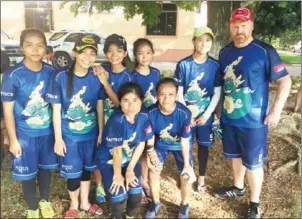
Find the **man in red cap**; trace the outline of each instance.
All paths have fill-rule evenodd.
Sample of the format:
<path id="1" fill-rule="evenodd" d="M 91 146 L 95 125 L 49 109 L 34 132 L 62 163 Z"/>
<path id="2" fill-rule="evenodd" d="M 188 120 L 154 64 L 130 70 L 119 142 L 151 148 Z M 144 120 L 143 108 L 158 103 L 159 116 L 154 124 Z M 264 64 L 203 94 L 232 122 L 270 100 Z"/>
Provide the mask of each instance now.
<path id="1" fill-rule="evenodd" d="M 244 183 L 245 172 L 246 173 L 250 189 L 250 203 L 246 218 L 261 218 L 259 205 L 261 189 L 264 175 L 263 170 L 263 166 L 267 159 L 267 136 L 268 128 L 272 128 L 276 126 L 280 118 L 282 110 L 290 91 L 291 81 L 290 77 L 275 49 L 271 45 L 253 38 L 252 34 L 253 28 L 253 18 L 249 9 L 245 8 L 240 8 L 233 11 L 230 18 L 230 33 L 232 41 L 220 51 L 219 60 L 222 72 L 223 84 L 223 102 L 221 120 L 223 131 L 223 149 L 225 157 L 231 159 L 234 181 L 233 186 L 221 189 L 214 194 L 218 198 L 230 198 L 244 195 L 246 190 Z M 268 103 L 269 85 L 271 81 L 277 81 L 278 87 L 276 97 L 274 102 L 270 108 Z"/>

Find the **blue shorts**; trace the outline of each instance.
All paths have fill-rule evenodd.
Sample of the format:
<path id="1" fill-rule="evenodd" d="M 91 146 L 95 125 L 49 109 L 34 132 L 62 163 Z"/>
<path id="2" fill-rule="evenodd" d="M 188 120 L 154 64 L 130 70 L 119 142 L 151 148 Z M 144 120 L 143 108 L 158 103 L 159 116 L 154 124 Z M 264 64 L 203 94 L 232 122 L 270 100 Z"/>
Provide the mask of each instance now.
<path id="1" fill-rule="evenodd" d="M 165 161 L 167 158 L 170 152 L 174 155 L 174 156 L 179 173 L 181 173 L 183 169 L 184 165 L 184 161 L 182 151 L 180 150 L 177 151 L 173 150 L 163 150 L 158 148 L 154 149 L 156 150 L 158 157 L 161 163 L 161 165 L 164 165 Z M 193 162 L 192 147 L 190 148 L 189 157 L 189 161 L 191 166 L 193 167 Z"/>
<path id="2" fill-rule="evenodd" d="M 22 149 L 22 155 L 17 158 L 11 154 L 12 170 L 12 176 L 14 180 L 29 180 L 35 178 L 38 172 L 38 168 L 47 169 L 49 170 L 56 169 L 59 167 L 57 155 L 54 152 L 54 135 L 52 134 L 44 136 L 31 137 L 23 133 L 17 133 L 17 138 Z"/>
<path id="3" fill-rule="evenodd" d="M 141 166 L 139 162 L 138 162 L 134 168 L 134 172 L 138 180 L 139 181 L 137 186 L 135 187 L 130 187 L 129 191 L 124 193 L 123 189 L 121 187 L 118 194 L 117 195 L 113 194 L 110 192 L 110 188 L 112 184 L 114 172 L 113 167 L 112 165 L 107 165 L 107 164 L 98 166 L 103 177 L 104 188 L 107 193 L 109 194 L 109 198 L 111 203 L 116 203 L 121 202 L 127 199 L 128 198 L 128 194 L 141 194 L 142 192 L 142 179 Z M 122 167 L 122 174 L 125 178 L 125 174 L 127 167 L 128 166 L 123 166 L 125 167 Z"/>
<path id="4" fill-rule="evenodd" d="M 214 137 L 212 129 L 212 125 L 200 125 L 196 126 L 191 129 L 192 131 L 192 140 L 194 141 L 194 138 L 196 138 L 196 141 L 198 145 L 203 145 L 201 146 L 209 147 L 213 145 L 214 143 Z"/>
<path id="5" fill-rule="evenodd" d="M 74 141 L 70 139 L 64 137 L 64 141 L 66 146 L 67 152 L 64 157 L 60 157 L 60 175 L 65 178 L 69 179 L 73 179 L 81 177 L 83 170 L 84 169 L 88 171 L 92 171 L 97 169 L 97 166 L 95 162 L 95 155 L 97 144 L 97 139 L 81 141 Z"/>
<path id="6" fill-rule="evenodd" d="M 238 127 L 222 124 L 223 134 L 223 148 L 224 154 L 226 158 L 241 158 L 243 165 L 247 168 L 251 170 L 256 169 L 262 167 L 267 160 L 267 144 L 268 130 L 266 126 L 259 128 L 246 128 Z"/>

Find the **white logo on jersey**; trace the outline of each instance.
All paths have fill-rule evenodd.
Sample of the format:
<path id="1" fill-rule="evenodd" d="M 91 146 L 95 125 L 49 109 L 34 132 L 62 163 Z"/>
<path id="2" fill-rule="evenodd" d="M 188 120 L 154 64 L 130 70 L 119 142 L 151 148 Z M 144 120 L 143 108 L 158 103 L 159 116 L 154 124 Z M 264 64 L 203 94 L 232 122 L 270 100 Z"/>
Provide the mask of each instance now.
<path id="1" fill-rule="evenodd" d="M 7 96 L 12 97 L 13 95 L 13 93 L 5 92 L 1 92 L 1 96 Z"/>
<path id="2" fill-rule="evenodd" d="M 122 138 L 110 138 L 106 137 L 106 141 L 111 142 L 115 142 L 122 141 Z"/>
<path id="3" fill-rule="evenodd" d="M 54 95 L 47 93 L 46 96 L 53 99 L 57 99 L 58 97 L 58 95 Z"/>

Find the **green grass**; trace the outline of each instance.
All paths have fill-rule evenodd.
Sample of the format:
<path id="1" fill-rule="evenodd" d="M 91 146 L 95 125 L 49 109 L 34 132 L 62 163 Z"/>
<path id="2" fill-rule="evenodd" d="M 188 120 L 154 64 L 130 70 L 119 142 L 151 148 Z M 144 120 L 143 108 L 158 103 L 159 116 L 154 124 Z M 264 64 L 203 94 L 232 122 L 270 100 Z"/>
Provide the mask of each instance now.
<path id="1" fill-rule="evenodd" d="M 299 53 L 295 54 L 291 53 L 287 53 L 279 52 L 280 57 L 284 64 L 301 64 L 301 54 Z"/>

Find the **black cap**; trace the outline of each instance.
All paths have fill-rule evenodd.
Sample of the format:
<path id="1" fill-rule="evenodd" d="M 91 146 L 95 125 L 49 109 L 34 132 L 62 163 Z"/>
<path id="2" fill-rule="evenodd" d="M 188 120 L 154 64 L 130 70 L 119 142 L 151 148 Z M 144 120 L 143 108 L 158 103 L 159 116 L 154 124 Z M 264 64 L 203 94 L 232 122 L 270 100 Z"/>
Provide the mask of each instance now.
<path id="1" fill-rule="evenodd" d="M 125 51 L 127 51 L 127 44 L 125 38 L 123 36 L 115 34 L 111 34 L 113 35 L 108 36 L 105 41 L 104 46 L 104 50 L 103 48 L 104 53 L 107 53 L 110 45 L 112 44 L 116 44 L 117 46 Z"/>
<path id="2" fill-rule="evenodd" d="M 80 37 L 79 38 L 75 43 L 73 51 L 74 50 L 76 52 L 80 52 L 84 50 L 84 49 L 89 47 L 90 48 L 94 48 L 92 49 L 98 50 L 98 46 L 96 40 L 90 35 L 85 34 Z"/>

